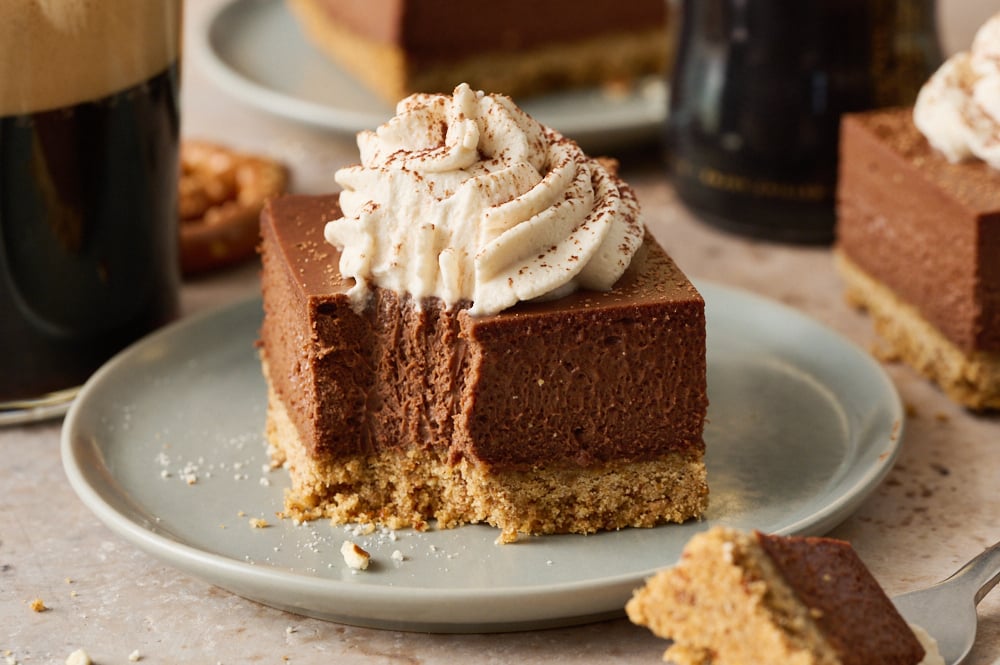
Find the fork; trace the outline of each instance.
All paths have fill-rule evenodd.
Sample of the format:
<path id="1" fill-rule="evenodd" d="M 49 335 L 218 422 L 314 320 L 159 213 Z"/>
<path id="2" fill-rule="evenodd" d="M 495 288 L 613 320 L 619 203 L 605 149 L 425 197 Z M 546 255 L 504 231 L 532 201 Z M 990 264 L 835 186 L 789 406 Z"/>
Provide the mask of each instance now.
<path id="1" fill-rule="evenodd" d="M 946 665 L 958 665 L 963 662 L 971 650 L 975 639 L 977 627 L 977 616 L 976 607 L 986 594 L 994 588 L 1000 580 L 1000 542 L 990 547 L 967 563 L 945 580 L 925 589 L 909 592 L 893 598 L 893 603 L 908 623 L 917 625 L 925 630 L 937 641 L 940 652 Z"/>

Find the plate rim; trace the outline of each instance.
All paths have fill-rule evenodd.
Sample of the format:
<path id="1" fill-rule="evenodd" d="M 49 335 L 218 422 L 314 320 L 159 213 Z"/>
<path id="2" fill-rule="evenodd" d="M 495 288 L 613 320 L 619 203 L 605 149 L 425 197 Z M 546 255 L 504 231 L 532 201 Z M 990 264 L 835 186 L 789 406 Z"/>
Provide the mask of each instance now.
<path id="1" fill-rule="evenodd" d="M 568 596 L 580 592 L 603 597 L 628 593 L 658 569 L 674 564 L 670 561 L 641 571 L 540 585 L 448 588 L 357 584 L 266 565 L 256 565 L 183 542 L 140 523 L 118 510 L 108 497 L 118 490 L 93 487 L 83 472 L 82 438 L 74 432 L 91 395 L 131 357 L 147 346 L 172 337 L 179 330 L 200 325 L 217 318 L 240 315 L 243 309 L 261 310 L 260 296 L 254 296 L 180 319 L 133 344 L 104 365 L 86 383 L 66 415 L 61 434 L 61 454 L 65 474 L 84 505 L 110 529 L 134 545 L 183 572 L 218 585 L 245 597 L 289 611 L 331 620 L 330 612 L 313 613 L 301 607 L 290 607 L 254 593 L 258 589 L 278 585 L 362 605 L 390 601 L 399 608 L 428 601 L 429 593 L 435 602 L 474 607 L 494 602 Z M 871 464 L 846 488 L 843 479 L 833 487 L 824 487 L 824 496 L 839 488 L 832 501 L 773 532 L 783 534 L 824 533 L 848 517 L 875 489 L 891 469 L 902 448 L 906 417 L 898 390 L 882 366 L 853 341 L 800 310 L 770 298 L 736 287 L 695 279 L 695 286 L 704 294 L 722 294 L 752 303 L 753 307 L 775 308 L 837 341 L 855 354 L 880 382 L 882 404 L 896 429 L 888 441 L 869 442 L 865 445 L 888 444 L 888 449 L 878 455 L 879 464 Z M 369 627 L 440 632 L 491 632 L 576 624 L 621 614 L 623 607 L 568 616 L 564 613 L 541 612 L 544 616 L 523 620 L 461 622 L 444 620 L 424 624 L 407 618 L 377 618 L 349 615 L 332 620 Z M 711 297 L 704 298 L 710 308 Z"/>

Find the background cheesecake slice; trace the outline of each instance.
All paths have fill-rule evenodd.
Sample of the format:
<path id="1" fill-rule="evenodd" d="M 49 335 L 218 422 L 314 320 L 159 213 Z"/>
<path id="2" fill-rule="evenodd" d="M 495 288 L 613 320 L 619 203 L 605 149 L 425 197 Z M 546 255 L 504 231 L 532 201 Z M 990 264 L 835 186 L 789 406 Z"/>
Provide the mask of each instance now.
<path id="1" fill-rule="evenodd" d="M 608 0 L 593 0 L 583 3 L 566 0 L 508 0 L 504 2 L 458 2 L 439 0 L 287 0 L 306 36 L 314 45 L 390 104 L 414 92 L 450 92 L 460 81 L 484 90 L 501 90 L 514 97 L 571 87 L 623 83 L 647 74 L 663 74 L 671 51 L 667 20 L 667 4 L 660 0 L 631 0 L 625 3 Z"/>
<path id="2" fill-rule="evenodd" d="M 894 109 L 847 116 L 842 123 L 836 254 L 850 301 L 868 310 L 879 333 L 893 354 L 935 382 L 955 401 L 975 409 L 1000 407 L 1000 172 L 981 161 L 951 162 L 934 150 L 913 123 L 912 109 Z"/>

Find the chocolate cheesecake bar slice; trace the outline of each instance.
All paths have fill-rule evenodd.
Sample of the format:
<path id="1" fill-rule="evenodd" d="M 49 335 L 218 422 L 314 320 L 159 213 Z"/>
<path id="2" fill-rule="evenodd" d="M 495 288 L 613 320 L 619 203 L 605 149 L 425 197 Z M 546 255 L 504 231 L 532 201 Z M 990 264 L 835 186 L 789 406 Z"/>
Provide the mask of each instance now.
<path id="1" fill-rule="evenodd" d="M 870 311 L 876 329 L 895 355 L 937 383 L 954 400 L 973 409 L 1000 408 L 1000 172 L 981 161 L 951 162 L 932 148 L 912 122 L 912 109 L 893 109 L 846 116 L 842 125 L 836 254 L 838 267 L 846 282 L 848 300 Z"/>
<path id="2" fill-rule="evenodd" d="M 346 292 L 354 284 L 337 271 L 339 251 L 323 240 L 323 222 L 340 217 L 337 196 L 288 196 L 270 202 L 262 217 L 263 294 L 265 314 L 261 332 L 261 354 L 269 386 L 268 437 L 276 462 L 288 464 L 292 480 L 285 511 L 293 516 L 422 528 L 432 519 L 441 527 L 480 522 L 499 526 L 504 542 L 520 534 L 581 533 L 682 521 L 701 515 L 707 504 L 702 429 L 707 407 L 704 303 L 694 286 L 648 235 L 626 272 L 609 292 L 580 290 L 552 301 L 520 303 L 495 315 L 471 316 L 465 307 L 446 308 L 434 297 L 418 302 L 377 287 L 364 310 L 357 312 Z"/>

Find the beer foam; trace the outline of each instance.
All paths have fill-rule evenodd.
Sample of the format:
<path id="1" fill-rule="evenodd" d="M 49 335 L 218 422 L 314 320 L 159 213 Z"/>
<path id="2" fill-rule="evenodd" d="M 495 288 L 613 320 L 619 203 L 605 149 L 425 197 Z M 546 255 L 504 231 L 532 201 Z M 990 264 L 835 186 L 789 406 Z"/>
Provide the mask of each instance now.
<path id="1" fill-rule="evenodd" d="M 179 58 L 181 0 L 0 0 L 0 115 L 13 115 L 49 110 L 98 99 L 136 85 L 162 72 Z"/>

